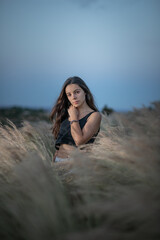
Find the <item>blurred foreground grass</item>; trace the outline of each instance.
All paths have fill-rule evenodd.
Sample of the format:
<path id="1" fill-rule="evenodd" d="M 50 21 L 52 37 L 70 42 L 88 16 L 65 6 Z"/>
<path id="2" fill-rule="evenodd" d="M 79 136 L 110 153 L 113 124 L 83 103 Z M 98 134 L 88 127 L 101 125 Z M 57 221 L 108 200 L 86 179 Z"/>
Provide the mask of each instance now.
<path id="1" fill-rule="evenodd" d="M 52 159 L 54 152 L 54 140 L 50 130 L 51 126 L 48 122 L 32 122 L 24 121 L 22 127 L 18 129 L 10 120 L 5 126 L 1 124 L 0 131 L 0 217 L 0 239 L 42 240 L 47 239 L 72 240 L 89 240 L 93 239 L 122 240 L 144 239 L 149 240 L 160 239 L 160 232 L 159 228 L 160 216 L 160 183 L 159 179 L 160 157 L 160 103 L 156 101 L 151 109 L 144 107 L 125 114 L 114 113 L 109 116 L 103 115 L 100 133 L 89 152 L 78 148 L 71 154 L 72 160 L 60 163 L 52 163 Z"/>

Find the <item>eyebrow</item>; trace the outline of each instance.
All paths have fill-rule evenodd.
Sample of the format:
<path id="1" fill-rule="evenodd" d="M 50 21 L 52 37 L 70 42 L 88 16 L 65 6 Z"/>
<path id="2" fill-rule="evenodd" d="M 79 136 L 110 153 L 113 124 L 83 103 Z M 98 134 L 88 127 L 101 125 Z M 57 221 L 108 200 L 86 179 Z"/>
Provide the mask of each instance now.
<path id="1" fill-rule="evenodd" d="M 75 92 L 76 91 L 81 89 L 76 89 L 72 92 Z M 66 94 L 67 94 L 71 92 L 67 92 Z"/>

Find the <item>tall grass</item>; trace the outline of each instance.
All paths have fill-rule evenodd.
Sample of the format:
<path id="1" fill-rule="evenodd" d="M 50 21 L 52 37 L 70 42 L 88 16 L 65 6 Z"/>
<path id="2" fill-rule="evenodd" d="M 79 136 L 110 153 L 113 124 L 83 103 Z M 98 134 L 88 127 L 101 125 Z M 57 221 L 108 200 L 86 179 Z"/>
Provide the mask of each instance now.
<path id="1" fill-rule="evenodd" d="M 125 114 L 115 113 L 109 116 L 103 115 L 102 119 L 101 130 L 94 144 L 87 150 L 81 147 L 72 152 L 70 161 L 58 163 L 51 163 L 55 149 L 53 136 L 51 135 L 50 124 L 42 122 L 38 122 L 35 124 L 28 122 L 23 122 L 23 127 L 17 129 L 13 123 L 8 120 L 9 125 L 1 125 L 0 130 L 0 205 L 0 235 L 2 239 L 22 239 L 26 240 L 45 239 L 62 239 L 70 240 L 84 239 L 88 240 L 93 239 L 129 240 L 138 239 L 158 240 L 160 236 L 159 223 L 160 201 L 160 183 L 159 179 L 160 157 L 160 103 L 156 102 L 151 109 L 144 107 Z"/>

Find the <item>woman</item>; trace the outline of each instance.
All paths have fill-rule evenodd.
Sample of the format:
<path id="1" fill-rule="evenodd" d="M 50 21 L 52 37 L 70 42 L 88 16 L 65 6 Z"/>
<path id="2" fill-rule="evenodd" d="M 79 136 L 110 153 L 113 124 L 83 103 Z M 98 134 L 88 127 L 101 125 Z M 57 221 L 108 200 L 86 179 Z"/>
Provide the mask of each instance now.
<path id="1" fill-rule="evenodd" d="M 52 132 L 56 140 L 55 145 L 56 151 L 53 160 L 55 162 L 68 160 L 70 152 L 79 146 L 84 144 L 93 143 L 100 129 L 101 115 L 98 111 L 94 103 L 93 97 L 89 89 L 85 83 L 81 78 L 77 77 L 69 77 L 65 82 L 63 86 L 60 94 L 57 100 L 55 105 L 52 110 L 50 117 L 53 122 L 54 117 L 55 118 L 53 127 Z"/>

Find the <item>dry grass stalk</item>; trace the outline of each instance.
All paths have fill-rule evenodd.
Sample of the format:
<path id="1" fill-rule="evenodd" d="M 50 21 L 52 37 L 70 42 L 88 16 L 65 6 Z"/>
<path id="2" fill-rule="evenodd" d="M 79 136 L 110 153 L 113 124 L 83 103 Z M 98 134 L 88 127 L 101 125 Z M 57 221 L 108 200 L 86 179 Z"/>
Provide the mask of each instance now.
<path id="1" fill-rule="evenodd" d="M 35 125 L 25 121 L 22 128 L 18 129 L 10 122 L 10 127 L 0 126 L 0 156 L 1 166 L 0 170 L 1 198 L 0 214 L 3 219 L 0 219 L 2 224 L 1 235 L 8 239 L 54 239 L 52 238 L 73 240 L 82 239 L 103 239 L 116 240 L 123 239 L 123 240 L 146 239 L 151 240 L 160 238 L 158 215 L 159 208 L 160 190 L 159 172 L 160 164 L 160 103 L 154 103 L 154 107 L 152 110 L 145 107 L 133 111 L 126 114 L 113 114 L 108 117 L 103 115 L 101 130 L 96 141 L 92 146 L 86 148 L 82 146 L 71 153 L 71 161 L 52 164 L 51 162 L 54 151 L 54 141 L 50 129 L 50 125 L 43 122 L 36 123 Z"/>

